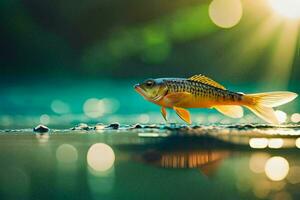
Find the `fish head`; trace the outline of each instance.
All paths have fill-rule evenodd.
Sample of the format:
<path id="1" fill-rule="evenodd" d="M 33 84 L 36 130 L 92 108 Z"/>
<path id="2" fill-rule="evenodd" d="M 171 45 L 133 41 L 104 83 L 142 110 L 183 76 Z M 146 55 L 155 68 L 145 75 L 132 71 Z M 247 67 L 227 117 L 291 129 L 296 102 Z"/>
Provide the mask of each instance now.
<path id="1" fill-rule="evenodd" d="M 162 79 L 148 79 L 143 82 L 134 86 L 135 90 L 145 98 L 145 99 L 156 102 L 157 101 L 161 100 L 166 94 L 168 89 L 166 85 Z"/>

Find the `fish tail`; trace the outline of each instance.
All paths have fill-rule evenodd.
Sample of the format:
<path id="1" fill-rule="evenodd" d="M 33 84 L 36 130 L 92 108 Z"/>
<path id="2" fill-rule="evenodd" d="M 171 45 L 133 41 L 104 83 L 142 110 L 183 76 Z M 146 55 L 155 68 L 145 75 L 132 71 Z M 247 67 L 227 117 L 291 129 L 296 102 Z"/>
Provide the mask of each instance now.
<path id="1" fill-rule="evenodd" d="M 250 94 L 246 94 L 244 99 L 245 103 L 244 106 L 246 107 L 259 117 L 267 122 L 275 124 L 279 124 L 279 121 L 277 117 L 273 108 L 287 103 L 293 100 L 298 96 L 296 93 L 285 91 L 279 91 L 277 92 L 270 92 L 262 93 Z"/>

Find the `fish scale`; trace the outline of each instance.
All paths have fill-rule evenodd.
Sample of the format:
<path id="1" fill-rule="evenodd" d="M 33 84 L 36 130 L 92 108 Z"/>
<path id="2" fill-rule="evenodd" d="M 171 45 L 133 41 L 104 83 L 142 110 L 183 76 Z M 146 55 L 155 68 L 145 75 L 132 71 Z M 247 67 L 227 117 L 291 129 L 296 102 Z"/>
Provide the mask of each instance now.
<path id="1" fill-rule="evenodd" d="M 241 101 L 242 99 L 243 94 L 241 94 L 221 89 L 194 81 L 192 81 L 187 79 L 185 80 L 167 80 L 166 83 L 170 92 L 187 92 L 193 94 L 197 99 L 197 97 L 208 98 L 213 99 L 219 101 L 223 100 L 224 101 L 228 100 L 229 101 Z"/>

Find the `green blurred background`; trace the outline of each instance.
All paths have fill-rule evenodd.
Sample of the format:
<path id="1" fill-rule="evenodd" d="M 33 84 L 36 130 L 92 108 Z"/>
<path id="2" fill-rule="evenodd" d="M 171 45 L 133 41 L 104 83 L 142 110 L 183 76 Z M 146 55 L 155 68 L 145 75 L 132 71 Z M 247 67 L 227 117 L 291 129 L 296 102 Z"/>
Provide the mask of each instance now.
<path id="1" fill-rule="evenodd" d="M 69 102 L 71 108 L 59 113 L 81 114 L 84 100 L 91 98 L 112 98 L 118 101 L 119 109 L 117 114 L 128 113 L 144 113 L 153 112 L 158 109 L 143 101 L 131 88 L 134 83 L 150 77 L 186 77 L 201 73 L 211 77 L 232 89 L 245 92 L 283 90 L 288 89 L 299 93 L 300 66 L 299 45 L 299 17 L 296 10 L 281 11 L 275 0 L 229 0 L 225 1 L 191 0 L 155 0 L 151 1 L 131 0 L 88 0 L 84 1 L 74 0 L 42 0 L 2 0 L 0 4 L 1 49 L 0 60 L 1 71 L 0 75 L 2 88 L 0 116 L 1 122 L 15 121 L 16 115 L 24 116 L 48 114 L 58 114 L 49 108 L 52 101 L 58 100 L 62 103 Z"/>
<path id="2" fill-rule="evenodd" d="M 199 73 L 210 74 L 220 81 L 229 80 L 233 82 L 244 81 L 256 82 L 268 78 L 268 67 L 275 70 L 276 66 L 271 64 L 272 60 L 278 51 L 289 53 L 288 44 L 293 40 L 293 50 L 290 61 L 284 66 L 278 66 L 278 68 L 289 68 L 289 79 L 296 80 L 300 78 L 299 40 L 299 36 L 290 32 L 283 39 L 281 36 L 285 30 L 284 24 L 288 21 L 283 17 L 277 20 L 276 25 L 269 19 L 275 15 L 268 1 L 256 0 L 242 0 L 242 18 L 234 27 L 227 29 L 220 28 L 210 19 L 208 7 L 211 1 L 205 0 L 176 0 L 172 1 L 164 0 L 143 1 L 137 0 L 89 0 L 85 1 L 75 0 L 46 0 L 42 1 L 34 0 L 5 0 L 0 3 L 2 48 L 1 57 L 1 76 L 8 77 L 26 76 L 41 77 L 74 77 L 99 79 L 104 78 L 129 78 L 155 76 L 180 76 L 184 77 Z M 226 13 L 226 6 L 222 9 Z M 286 44 L 280 46 L 280 42 Z"/>

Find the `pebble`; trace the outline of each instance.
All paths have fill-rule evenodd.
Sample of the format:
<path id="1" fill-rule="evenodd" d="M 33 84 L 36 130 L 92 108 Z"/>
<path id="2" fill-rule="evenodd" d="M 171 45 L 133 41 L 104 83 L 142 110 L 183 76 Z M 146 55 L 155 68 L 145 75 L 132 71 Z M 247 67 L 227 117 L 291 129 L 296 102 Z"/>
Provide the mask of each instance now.
<path id="1" fill-rule="evenodd" d="M 50 130 L 47 126 L 43 125 L 40 125 L 36 126 L 33 130 L 34 132 L 43 133 L 49 132 Z"/>
<path id="2" fill-rule="evenodd" d="M 118 122 L 114 122 L 116 123 L 112 123 L 105 128 L 118 129 L 119 129 L 120 125 Z"/>
<path id="3" fill-rule="evenodd" d="M 97 123 L 94 128 L 94 130 L 101 130 L 105 129 L 106 126 L 105 125 L 101 123 Z"/>
<path id="4" fill-rule="evenodd" d="M 87 124 L 83 123 L 81 123 L 77 125 L 70 130 L 90 130 L 90 128 Z"/>
<path id="5" fill-rule="evenodd" d="M 226 128 L 228 128 L 241 130 L 252 129 L 256 128 L 258 127 L 252 124 L 246 124 L 238 125 L 240 124 L 236 125 L 231 125 Z"/>
<path id="6" fill-rule="evenodd" d="M 191 127 L 194 129 L 197 129 L 202 127 L 199 125 L 195 125 Z"/>
<path id="7" fill-rule="evenodd" d="M 142 125 L 138 124 L 135 124 L 135 126 L 134 124 L 132 128 L 135 129 L 139 129 L 143 128 Z"/>

